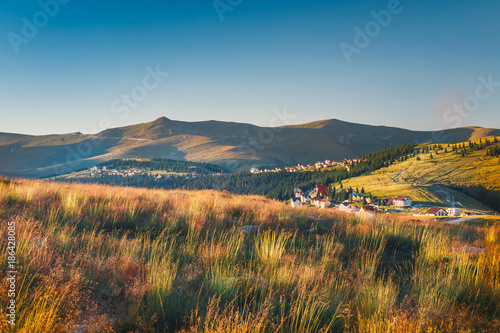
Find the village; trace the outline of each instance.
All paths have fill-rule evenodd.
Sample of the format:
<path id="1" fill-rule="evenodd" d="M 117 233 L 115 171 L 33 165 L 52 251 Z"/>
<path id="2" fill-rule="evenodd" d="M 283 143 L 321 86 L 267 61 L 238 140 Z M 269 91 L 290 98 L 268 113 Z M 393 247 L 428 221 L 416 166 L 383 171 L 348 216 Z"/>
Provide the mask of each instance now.
<path id="1" fill-rule="evenodd" d="M 314 164 L 302 165 L 304 164 L 300 163 L 294 166 L 288 167 L 271 169 L 267 169 L 261 170 L 257 168 L 251 168 L 250 172 L 254 174 L 274 172 L 282 172 L 280 171 L 292 172 L 311 171 L 320 169 L 324 168 L 335 167 L 345 167 L 349 172 L 353 166 L 358 163 L 363 161 L 360 159 L 344 159 L 341 163 L 333 160 L 326 160 L 323 162 L 318 162 Z"/>
<path id="2" fill-rule="evenodd" d="M 303 191 L 299 188 L 295 188 L 293 192 L 294 196 L 289 200 L 292 207 L 314 206 L 323 209 L 328 208 L 347 213 L 371 213 L 399 214 L 403 213 L 416 216 L 449 217 L 472 216 L 477 214 L 471 211 L 462 211 L 461 209 L 453 207 L 446 208 L 436 207 L 430 207 L 426 208 L 419 204 L 414 204 L 410 196 L 401 195 L 395 198 L 385 197 L 387 198 L 377 198 L 367 194 L 359 194 L 351 189 L 335 191 L 336 196 L 328 195 L 328 185 L 318 185 L 307 191 Z M 338 194 L 343 192 L 347 195 L 347 199 L 337 203 L 331 200 L 334 197 L 339 198 Z M 423 212 L 417 212 L 418 209 Z"/>
<path id="3" fill-rule="evenodd" d="M 95 166 L 90 169 L 91 173 L 90 174 L 91 176 L 95 176 L 103 174 L 117 176 L 132 176 L 136 175 L 143 174 L 146 172 L 142 170 L 136 170 L 128 169 L 126 170 L 110 169 L 109 170 L 107 166 L 103 166 L 101 170 L 98 166 Z"/>
<path id="4" fill-rule="evenodd" d="M 103 165 L 101 169 L 97 166 L 95 166 L 90 169 L 90 177 L 96 177 L 100 175 L 117 176 L 128 177 L 147 174 L 155 176 L 155 180 L 167 179 L 172 177 L 173 174 L 181 175 L 187 179 L 192 179 L 200 177 L 205 176 L 205 174 L 200 174 L 194 171 L 187 173 L 180 174 L 163 172 L 158 170 L 152 171 L 143 170 L 139 169 L 113 169 Z M 223 174 L 215 171 L 211 176 L 219 176 Z"/>

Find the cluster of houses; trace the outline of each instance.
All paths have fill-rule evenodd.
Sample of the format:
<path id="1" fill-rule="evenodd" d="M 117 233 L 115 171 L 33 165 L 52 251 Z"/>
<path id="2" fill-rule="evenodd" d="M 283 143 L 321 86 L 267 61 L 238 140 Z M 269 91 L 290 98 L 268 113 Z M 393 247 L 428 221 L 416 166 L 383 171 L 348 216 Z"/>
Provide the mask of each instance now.
<path id="1" fill-rule="evenodd" d="M 305 192 L 298 188 L 294 188 L 294 195 L 291 201 L 291 207 L 298 207 L 304 205 L 313 205 L 319 208 L 327 208 L 332 205 L 331 201 L 325 198 L 328 193 L 328 185 L 317 185 L 309 191 Z"/>
<path id="2" fill-rule="evenodd" d="M 90 175 L 93 176 L 103 175 L 120 176 L 132 176 L 137 175 L 144 174 L 147 172 L 143 170 L 136 170 L 128 169 L 124 170 L 112 169 L 104 165 L 101 170 L 98 166 L 95 166 L 90 169 Z M 193 178 L 197 178 L 205 175 L 199 174 L 195 171 L 193 171 L 184 177 L 187 179 Z M 168 175 L 159 174 L 154 177 L 156 181 L 172 178 Z M 218 176 L 223 175 L 219 172 L 215 172 L 211 175 Z"/>
<path id="3" fill-rule="evenodd" d="M 325 185 L 317 185 L 312 189 L 304 193 L 300 188 L 294 188 L 294 195 L 291 201 L 291 207 L 299 207 L 305 205 L 313 205 L 319 208 L 325 208 L 332 207 L 335 205 L 329 200 L 325 198 L 328 193 L 328 187 Z M 395 198 L 388 197 L 382 200 L 383 205 L 393 207 L 396 209 L 384 210 L 384 212 L 389 213 L 394 212 L 401 213 L 403 209 L 407 209 L 412 208 L 413 203 L 411 197 L 407 196 L 399 196 Z M 458 216 L 470 216 L 476 214 L 473 212 L 463 212 L 462 214 L 460 208 L 447 208 L 433 207 L 428 210 L 425 215 L 438 217 L 447 216 L 457 217 Z M 374 213 L 380 210 L 374 205 L 355 206 L 348 200 L 338 205 L 338 210 L 347 213 Z M 370 196 L 365 196 L 352 192 L 352 201 L 355 202 L 364 201 L 368 204 L 376 203 L 378 199 L 375 199 Z"/>
<path id="4" fill-rule="evenodd" d="M 447 216 L 455 217 L 462 216 L 473 216 L 477 214 L 474 212 L 463 212 L 458 208 L 448 208 L 445 210 L 444 208 L 436 207 L 432 207 L 434 208 L 430 208 L 426 213 L 426 216 L 444 217 Z"/>
<path id="5" fill-rule="evenodd" d="M 285 171 L 288 172 L 296 172 L 307 171 L 337 166 L 344 167 L 349 171 L 356 164 L 361 162 L 363 160 L 357 159 L 344 159 L 344 161 L 340 162 L 330 160 L 326 160 L 323 162 L 318 162 L 314 164 L 303 165 L 302 163 L 290 167 L 270 169 L 259 170 L 258 168 L 251 168 L 249 172 L 256 174 L 260 173 L 277 172 Z"/>
<path id="6" fill-rule="evenodd" d="M 357 212 L 364 213 L 373 213 L 378 211 L 379 210 L 375 207 L 370 205 L 369 206 L 365 206 L 359 207 L 352 205 L 348 202 L 344 202 L 339 205 L 339 211 L 340 211 L 348 213 L 359 213 Z"/>
<path id="7" fill-rule="evenodd" d="M 294 194 L 291 200 L 291 207 L 298 207 L 304 205 L 313 205 L 322 208 L 332 207 L 332 202 L 326 198 L 328 191 L 328 185 L 315 185 L 315 187 L 308 191 L 304 192 L 298 188 L 294 188 Z M 385 206 L 393 206 L 400 209 L 407 209 L 412 207 L 412 199 L 408 196 L 399 196 L 396 198 L 386 198 L 382 200 Z M 373 206 L 364 206 L 360 208 L 351 204 L 349 201 L 346 201 L 339 205 L 339 210 L 346 212 L 356 212 L 360 211 L 365 212 L 374 212 L 378 210 Z M 377 203 L 377 199 L 372 197 L 358 194 L 352 191 L 352 201 L 355 202 L 366 201 L 367 204 L 373 204 Z"/>
<path id="8" fill-rule="evenodd" d="M 141 170 L 120 170 L 112 169 L 114 170 L 109 170 L 107 166 L 103 166 L 101 170 L 99 167 L 95 166 L 91 168 L 91 176 L 94 176 L 102 174 L 112 175 L 119 176 L 133 176 L 138 174 L 142 174 L 145 172 Z"/>

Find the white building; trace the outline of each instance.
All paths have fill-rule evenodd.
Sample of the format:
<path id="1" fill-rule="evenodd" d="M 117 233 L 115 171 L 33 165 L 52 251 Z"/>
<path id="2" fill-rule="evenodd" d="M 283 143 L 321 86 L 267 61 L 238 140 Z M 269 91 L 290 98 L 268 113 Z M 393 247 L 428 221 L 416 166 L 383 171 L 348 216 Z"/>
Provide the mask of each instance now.
<path id="1" fill-rule="evenodd" d="M 447 210 L 448 216 L 460 216 L 461 210 L 457 208 L 448 208 Z"/>
<path id="2" fill-rule="evenodd" d="M 341 203 L 343 204 L 340 204 L 339 209 L 341 211 L 350 213 L 354 213 L 359 211 L 359 208 L 355 206 L 350 205 L 345 203 Z"/>
<path id="3" fill-rule="evenodd" d="M 434 207 L 434 208 L 429 209 L 426 214 L 428 216 L 438 216 L 443 217 L 441 216 L 446 216 L 449 214 L 443 209 L 438 207 Z"/>
<path id="4" fill-rule="evenodd" d="M 331 206 L 331 202 L 330 201 L 326 199 L 322 199 L 320 202 L 320 206 L 318 207 L 323 208 L 327 208 Z"/>
<path id="5" fill-rule="evenodd" d="M 411 208 L 412 204 L 412 199 L 408 196 L 399 196 L 393 200 L 393 204 L 398 208 L 403 208 L 403 209 L 407 208 Z"/>

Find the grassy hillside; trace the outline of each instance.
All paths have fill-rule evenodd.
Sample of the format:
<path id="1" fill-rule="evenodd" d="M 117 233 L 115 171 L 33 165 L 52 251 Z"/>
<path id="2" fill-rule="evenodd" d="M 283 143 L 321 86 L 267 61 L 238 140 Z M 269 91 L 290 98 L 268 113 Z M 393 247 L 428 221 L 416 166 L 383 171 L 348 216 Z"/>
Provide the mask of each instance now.
<path id="1" fill-rule="evenodd" d="M 6 307 L 0 307 L 0 331 L 5 332 L 243 332 L 492 332 L 500 330 L 500 264 L 499 227 L 462 227 L 391 216 L 347 216 L 330 210 L 292 209 L 287 205 L 255 196 L 239 196 L 210 191 L 187 192 L 116 188 L 93 185 L 74 185 L 36 181 L 0 182 L 0 232 L 4 238 L 8 233 L 8 222 L 15 222 L 17 275 L 16 282 L 16 325 L 14 329 L 6 322 Z M 0 294 L 0 303 L 8 304 L 8 284 L 4 283 Z M 2 260 L 1 279 L 6 282 L 7 260 Z M 0 242 L 0 254 L 7 259 L 7 242 Z"/>
<path id="2" fill-rule="evenodd" d="M 395 163 L 387 167 L 363 176 L 352 178 L 343 182 L 344 187 L 361 188 L 379 197 L 389 196 L 394 197 L 401 195 L 410 195 L 415 201 L 424 202 L 439 202 L 448 207 L 450 202 L 448 193 L 455 197 L 456 203 L 469 207 L 489 210 L 483 203 L 455 190 L 456 187 L 470 187 L 474 188 L 479 186 L 492 191 L 500 191 L 500 162 L 498 157 L 487 156 L 487 148 L 498 147 L 498 142 L 496 144 L 467 154 L 463 157 L 458 153 L 452 151 L 452 147 L 447 144 L 442 145 L 440 149 L 433 149 L 434 145 L 428 144 L 421 145 L 420 149 L 431 148 L 430 153 L 423 153 L 409 159 Z M 469 142 L 462 143 L 468 148 Z"/>
<path id="3" fill-rule="evenodd" d="M 0 173 L 6 176 L 43 177 L 70 172 L 74 170 L 91 166 L 99 162 L 119 158 L 162 158 L 219 164 L 231 170 L 249 170 L 251 166 L 262 167 L 290 166 L 299 163 L 314 163 L 325 159 L 341 160 L 379 151 L 385 148 L 415 142 L 427 142 L 437 138 L 444 142 L 469 140 L 480 135 L 500 135 L 500 130 L 477 128 L 461 128 L 448 130 L 441 133 L 412 131 L 396 128 L 355 124 L 334 120 L 328 120 L 301 125 L 272 128 L 260 127 L 248 124 L 215 121 L 193 122 L 174 121 L 163 117 L 152 122 L 118 128 L 109 129 L 95 135 L 84 135 L 77 133 L 64 135 L 30 136 L 0 134 Z"/>

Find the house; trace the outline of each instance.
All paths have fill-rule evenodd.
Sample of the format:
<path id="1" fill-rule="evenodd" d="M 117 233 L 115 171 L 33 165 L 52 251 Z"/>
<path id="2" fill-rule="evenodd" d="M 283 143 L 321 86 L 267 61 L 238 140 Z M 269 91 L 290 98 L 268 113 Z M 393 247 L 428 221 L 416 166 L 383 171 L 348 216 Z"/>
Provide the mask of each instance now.
<path id="1" fill-rule="evenodd" d="M 300 198 L 300 200 L 302 203 L 303 204 L 309 203 L 311 200 L 311 198 L 304 193 L 301 193 Z"/>
<path id="2" fill-rule="evenodd" d="M 345 211 L 348 210 L 350 205 L 347 203 L 341 203 L 339 206 L 339 210 L 341 211 Z"/>
<path id="3" fill-rule="evenodd" d="M 460 216 L 460 211 L 461 213 L 460 209 L 456 208 L 448 208 L 447 211 L 448 216 Z"/>
<path id="4" fill-rule="evenodd" d="M 443 209 L 438 207 L 434 207 L 430 209 L 426 212 L 427 217 L 428 216 L 446 216 L 448 215 L 446 211 Z"/>
<path id="5" fill-rule="evenodd" d="M 359 208 L 355 206 L 349 205 L 345 203 L 343 203 L 339 206 L 339 210 L 345 212 L 351 213 L 355 213 L 355 212 L 359 211 Z"/>
<path id="6" fill-rule="evenodd" d="M 361 201 L 363 200 L 363 196 L 361 195 L 356 194 L 358 193 L 352 192 L 352 197 L 353 201 Z"/>
<path id="7" fill-rule="evenodd" d="M 320 202 L 320 206 L 318 207 L 323 208 L 327 208 L 331 206 L 331 202 L 330 201 L 326 199 L 322 199 Z"/>
<path id="8" fill-rule="evenodd" d="M 315 198 L 311 199 L 311 204 L 319 208 L 321 205 L 321 203 L 322 199 L 318 198 Z"/>
<path id="9" fill-rule="evenodd" d="M 293 208 L 300 207 L 302 204 L 301 200 L 298 198 L 292 198 L 291 201 L 291 205 Z"/>
<path id="10" fill-rule="evenodd" d="M 300 198 L 302 194 L 302 190 L 299 188 L 294 188 L 294 197 L 296 198 Z"/>
<path id="11" fill-rule="evenodd" d="M 412 199 L 408 196 L 399 196 L 393 200 L 393 204 L 398 208 L 410 208 L 412 205 Z"/>
<path id="12" fill-rule="evenodd" d="M 360 211 L 363 212 L 368 212 L 372 213 L 376 212 L 376 210 L 374 206 L 363 206 Z"/>
<path id="13" fill-rule="evenodd" d="M 319 196 L 323 196 L 323 197 L 327 195 L 328 191 L 328 186 L 326 185 L 316 185 L 314 190 L 313 191 L 314 194 L 313 195 L 317 197 Z"/>
<path id="14" fill-rule="evenodd" d="M 474 212 L 465 212 L 464 215 L 467 216 L 474 216 L 477 214 Z"/>
<path id="15" fill-rule="evenodd" d="M 384 199 L 384 203 L 386 206 L 390 206 L 393 205 L 393 199 L 389 197 L 388 197 Z"/>
<path id="16" fill-rule="evenodd" d="M 351 213 L 355 213 L 359 211 L 360 210 L 359 207 L 354 206 L 350 206 L 350 211 Z"/>

